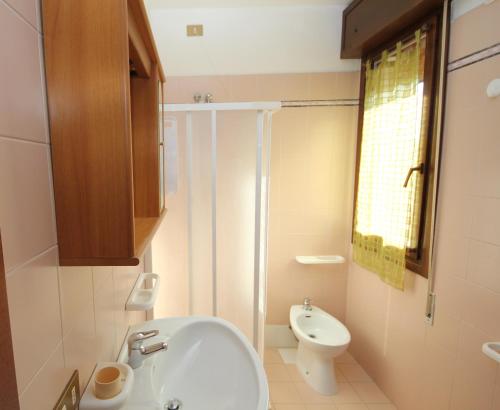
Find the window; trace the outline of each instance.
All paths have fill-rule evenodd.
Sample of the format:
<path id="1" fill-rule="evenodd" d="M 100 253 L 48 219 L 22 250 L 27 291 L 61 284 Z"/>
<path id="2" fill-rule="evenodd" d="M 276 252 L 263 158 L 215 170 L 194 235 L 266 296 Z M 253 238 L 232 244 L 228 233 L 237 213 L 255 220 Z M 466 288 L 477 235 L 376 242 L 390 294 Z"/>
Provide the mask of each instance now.
<path id="1" fill-rule="evenodd" d="M 403 288 L 405 268 L 427 277 L 428 272 L 430 242 L 432 225 L 434 166 L 436 151 L 435 137 L 437 128 L 434 120 L 436 77 L 438 16 L 434 15 L 415 28 L 401 36 L 383 49 L 368 55 L 363 59 L 357 159 L 353 234 L 354 258 L 357 263 L 379 274 L 384 281 L 399 289 Z"/>

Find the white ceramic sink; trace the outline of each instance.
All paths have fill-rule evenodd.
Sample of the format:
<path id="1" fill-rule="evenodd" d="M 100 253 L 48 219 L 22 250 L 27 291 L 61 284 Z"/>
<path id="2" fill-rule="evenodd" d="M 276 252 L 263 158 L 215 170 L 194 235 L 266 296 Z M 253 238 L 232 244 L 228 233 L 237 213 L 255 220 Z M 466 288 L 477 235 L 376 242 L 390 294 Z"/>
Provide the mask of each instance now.
<path id="1" fill-rule="evenodd" d="M 134 370 L 134 386 L 123 410 L 164 410 L 170 400 L 177 399 L 182 403 L 181 410 L 267 410 L 269 397 L 266 376 L 259 357 L 245 336 L 233 325 L 223 319 L 207 317 L 191 317 L 187 318 L 167 318 L 150 321 L 138 327 L 132 328 L 130 332 L 135 332 L 156 329 L 160 331 L 159 335 L 144 341 L 145 346 L 162 341 L 168 341 L 168 350 L 157 353 L 144 361 L 142 367 Z M 128 355 L 126 344 L 120 355 L 119 361 L 126 363 Z"/>

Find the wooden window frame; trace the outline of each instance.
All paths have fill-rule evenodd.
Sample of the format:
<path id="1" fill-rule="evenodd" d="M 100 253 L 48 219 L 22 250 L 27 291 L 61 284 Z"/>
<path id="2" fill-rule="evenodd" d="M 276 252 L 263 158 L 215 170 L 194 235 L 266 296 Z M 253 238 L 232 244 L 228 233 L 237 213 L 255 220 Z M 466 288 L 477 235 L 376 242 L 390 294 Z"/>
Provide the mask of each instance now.
<path id="1" fill-rule="evenodd" d="M 439 128 L 437 119 L 439 92 L 439 73 L 441 49 L 442 11 L 437 10 L 406 29 L 387 42 L 363 56 L 362 61 L 360 80 L 360 100 L 359 104 L 357 138 L 353 217 L 353 236 L 354 238 L 355 218 L 358 190 L 364 111 L 365 87 L 365 62 L 369 59 L 376 59 L 384 50 L 393 48 L 400 41 L 407 40 L 413 36 L 416 30 L 422 27 L 426 28 L 426 38 L 424 78 L 424 108 L 427 101 L 428 103 L 427 137 L 421 212 L 419 228 L 419 245 L 417 249 L 407 251 L 406 262 L 407 269 L 427 278 L 429 273 L 433 226 L 433 214 L 437 198 L 434 198 L 434 185 L 436 169 L 436 158 L 439 154 L 437 148 L 441 133 Z"/>

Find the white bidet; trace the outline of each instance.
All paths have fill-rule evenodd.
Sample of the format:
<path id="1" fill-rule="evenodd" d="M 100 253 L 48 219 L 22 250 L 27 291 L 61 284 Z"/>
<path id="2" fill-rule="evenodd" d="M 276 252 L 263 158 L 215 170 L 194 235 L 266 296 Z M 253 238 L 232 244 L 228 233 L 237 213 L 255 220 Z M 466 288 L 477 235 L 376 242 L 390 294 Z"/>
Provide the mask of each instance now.
<path id="1" fill-rule="evenodd" d="M 303 305 L 292 305 L 290 312 L 290 321 L 293 332 L 299 340 L 297 359 L 297 366 L 302 376 L 311 387 L 323 395 L 334 395 L 337 391 L 337 385 L 335 375 L 333 359 L 343 353 L 347 348 L 351 339 L 348 329 L 337 319 L 315 306 L 311 306 L 308 311 Z"/>

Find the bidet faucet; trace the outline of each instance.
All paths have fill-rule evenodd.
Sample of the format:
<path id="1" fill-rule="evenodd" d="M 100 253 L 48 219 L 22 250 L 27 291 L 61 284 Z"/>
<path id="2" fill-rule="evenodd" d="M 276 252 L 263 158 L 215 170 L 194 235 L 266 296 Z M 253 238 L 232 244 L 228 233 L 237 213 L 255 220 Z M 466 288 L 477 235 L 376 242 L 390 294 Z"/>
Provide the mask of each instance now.
<path id="1" fill-rule="evenodd" d="M 310 297 L 306 297 L 304 300 L 303 305 L 303 309 L 307 311 L 312 311 L 312 307 L 311 304 L 312 299 Z"/>
<path id="2" fill-rule="evenodd" d="M 129 356 L 128 363 L 132 369 L 136 369 L 142 366 L 143 362 L 148 356 L 153 354 L 168 349 L 168 345 L 166 342 L 162 342 L 151 345 L 147 347 L 143 345 L 143 341 L 159 334 L 159 330 L 151 330 L 149 331 L 133 333 L 129 336 L 128 341 L 128 352 Z"/>

